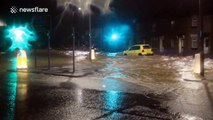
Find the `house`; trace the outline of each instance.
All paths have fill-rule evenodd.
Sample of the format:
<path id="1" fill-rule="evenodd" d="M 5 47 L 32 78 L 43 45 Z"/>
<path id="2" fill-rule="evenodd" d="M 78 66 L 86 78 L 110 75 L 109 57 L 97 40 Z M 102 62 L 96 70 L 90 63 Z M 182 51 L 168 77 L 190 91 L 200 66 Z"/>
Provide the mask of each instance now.
<path id="1" fill-rule="evenodd" d="M 199 32 L 200 34 L 199 27 L 199 21 L 198 16 L 194 15 L 191 16 L 183 17 L 177 17 L 172 19 L 170 18 L 161 18 L 155 19 L 151 25 L 150 24 L 151 30 L 149 34 L 148 41 L 148 43 L 152 45 L 153 48 L 157 51 L 161 53 L 170 53 L 186 55 L 193 54 L 199 51 Z M 204 51 L 206 55 L 213 55 L 213 16 L 211 15 L 205 15 L 203 18 L 203 29 L 204 47 Z"/>

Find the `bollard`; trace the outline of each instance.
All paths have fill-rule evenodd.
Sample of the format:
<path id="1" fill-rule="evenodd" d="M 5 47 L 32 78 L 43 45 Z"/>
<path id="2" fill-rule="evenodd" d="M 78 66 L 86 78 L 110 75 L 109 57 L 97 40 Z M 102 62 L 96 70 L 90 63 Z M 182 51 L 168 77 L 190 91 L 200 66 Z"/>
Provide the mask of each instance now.
<path id="1" fill-rule="evenodd" d="M 200 59 L 201 61 L 200 57 L 201 57 L 200 53 L 196 54 L 195 53 L 194 62 L 194 73 L 199 74 L 201 73 L 201 63 Z"/>
<path id="2" fill-rule="evenodd" d="M 17 54 L 17 69 L 26 69 L 28 67 L 27 64 L 27 56 L 26 51 L 23 50 L 19 50 Z"/>
<path id="3" fill-rule="evenodd" d="M 92 48 L 91 51 L 91 60 L 94 60 L 96 58 L 95 55 L 95 49 Z"/>

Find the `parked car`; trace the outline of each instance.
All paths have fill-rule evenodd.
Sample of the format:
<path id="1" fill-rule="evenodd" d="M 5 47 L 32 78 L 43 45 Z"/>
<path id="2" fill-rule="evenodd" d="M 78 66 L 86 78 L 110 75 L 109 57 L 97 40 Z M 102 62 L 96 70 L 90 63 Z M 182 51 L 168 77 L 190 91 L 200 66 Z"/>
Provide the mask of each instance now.
<path id="1" fill-rule="evenodd" d="M 152 49 L 149 44 L 137 44 L 139 45 L 134 45 L 127 50 L 123 52 L 123 55 L 140 55 L 138 56 L 147 55 L 153 55 L 154 53 Z"/>

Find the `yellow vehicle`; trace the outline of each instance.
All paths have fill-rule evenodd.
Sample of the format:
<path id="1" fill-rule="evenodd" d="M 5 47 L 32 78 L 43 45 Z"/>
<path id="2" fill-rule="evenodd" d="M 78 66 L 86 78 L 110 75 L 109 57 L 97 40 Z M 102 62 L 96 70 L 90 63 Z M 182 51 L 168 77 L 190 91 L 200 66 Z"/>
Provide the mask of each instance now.
<path id="1" fill-rule="evenodd" d="M 153 55 L 154 54 L 152 50 L 152 49 L 149 44 L 137 44 L 139 45 L 134 45 L 127 50 L 123 52 L 123 55 L 140 55 L 138 56 L 145 55 Z"/>

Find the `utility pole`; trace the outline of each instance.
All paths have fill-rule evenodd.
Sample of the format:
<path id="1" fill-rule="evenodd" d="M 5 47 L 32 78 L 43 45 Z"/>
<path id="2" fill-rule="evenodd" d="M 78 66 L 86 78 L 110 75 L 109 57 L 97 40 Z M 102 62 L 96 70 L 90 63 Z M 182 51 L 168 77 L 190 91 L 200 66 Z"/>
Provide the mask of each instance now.
<path id="1" fill-rule="evenodd" d="M 73 60 L 73 73 L 75 73 L 75 30 L 73 25 L 72 29 L 73 35 L 72 33 L 73 37 L 73 58 L 72 56 Z"/>
<path id="2" fill-rule="evenodd" d="M 50 33 L 48 33 L 48 70 L 50 70 Z"/>
<path id="3" fill-rule="evenodd" d="M 77 11 L 73 10 L 72 13 L 73 13 L 72 16 L 73 14 L 72 19 L 72 23 L 73 21 L 72 26 L 72 34 L 73 42 L 72 45 L 73 43 L 72 49 L 73 47 L 73 53 L 72 51 L 73 55 L 72 53 L 73 63 L 73 71 L 71 72 L 75 73 L 75 21 L 76 23 L 75 18 L 75 12 Z"/>
<path id="4" fill-rule="evenodd" d="M 36 57 L 37 53 L 36 47 L 37 43 L 34 48 L 34 67 L 37 68 L 37 55 Z"/>
<path id="5" fill-rule="evenodd" d="M 92 42 L 91 37 L 91 13 L 89 13 L 89 46 L 90 56 L 90 60 L 92 60 L 92 50 L 91 52 L 92 47 L 92 43 L 91 40 Z"/>
<path id="6" fill-rule="evenodd" d="M 203 31 L 203 15 L 202 4 L 202 0 L 199 0 L 199 43 L 200 47 L 199 45 L 200 59 L 200 66 L 201 64 L 200 69 L 201 73 L 200 74 L 203 78 L 204 76 L 204 46 Z"/>
<path id="7" fill-rule="evenodd" d="M 51 68 L 50 63 L 50 48 L 51 50 L 50 45 L 50 40 L 52 36 L 52 17 L 53 16 L 49 15 L 49 19 L 50 21 L 49 26 L 50 24 L 50 29 L 48 33 L 47 32 L 48 42 L 48 70 L 50 70 L 50 66 Z"/>

